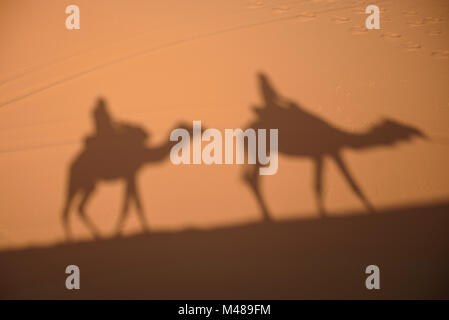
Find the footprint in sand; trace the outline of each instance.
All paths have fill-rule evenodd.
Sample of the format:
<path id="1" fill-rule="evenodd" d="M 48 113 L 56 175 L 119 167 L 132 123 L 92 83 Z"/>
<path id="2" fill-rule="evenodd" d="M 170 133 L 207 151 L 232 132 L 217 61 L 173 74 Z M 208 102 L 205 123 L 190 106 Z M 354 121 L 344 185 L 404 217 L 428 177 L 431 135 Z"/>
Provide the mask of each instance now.
<path id="1" fill-rule="evenodd" d="M 396 40 L 402 37 L 402 35 L 398 33 L 388 32 L 384 32 L 386 33 L 382 33 L 381 36 L 383 39 L 390 40 Z"/>
<path id="2" fill-rule="evenodd" d="M 423 26 L 427 24 L 437 24 L 442 22 L 443 20 L 443 19 L 435 17 L 425 17 L 427 18 L 422 18 L 414 20 L 407 21 L 407 25 L 411 27 L 419 27 Z"/>
<path id="3" fill-rule="evenodd" d="M 437 24 L 442 22 L 443 20 L 442 18 L 434 17 L 427 17 L 423 20 L 428 24 Z"/>
<path id="4" fill-rule="evenodd" d="M 366 26 L 354 26 L 350 28 L 349 31 L 352 35 L 357 35 L 366 34 L 368 32 L 368 28 L 367 30 Z"/>
<path id="5" fill-rule="evenodd" d="M 254 1 L 249 1 L 249 2 L 246 6 L 247 8 L 252 9 L 256 9 L 264 7 L 264 2 L 260 0 L 252 0 Z"/>
<path id="6" fill-rule="evenodd" d="M 358 15 L 366 15 L 366 14 L 364 9 L 356 8 L 351 11 L 353 13 L 351 14 Z"/>
<path id="7" fill-rule="evenodd" d="M 411 41 L 401 44 L 401 47 L 405 49 L 407 51 L 416 51 L 420 49 L 422 47 L 421 44 L 414 42 Z"/>
<path id="8" fill-rule="evenodd" d="M 343 86 L 337 85 L 335 88 L 335 90 L 336 94 L 340 95 L 347 96 L 347 97 L 351 95 L 351 91 L 342 87 Z"/>
<path id="9" fill-rule="evenodd" d="M 403 11 L 402 14 L 406 16 L 416 16 L 418 14 L 417 11 L 413 10 L 408 10 L 410 11 Z"/>
<path id="10" fill-rule="evenodd" d="M 347 23 L 351 21 L 351 19 L 347 17 L 334 17 L 333 16 L 332 21 L 339 24 Z"/>
<path id="11" fill-rule="evenodd" d="M 316 18 L 316 14 L 308 12 L 302 12 L 297 15 L 297 20 L 301 22 L 305 22 L 313 20 Z"/>
<path id="12" fill-rule="evenodd" d="M 449 59 L 449 50 L 436 50 L 431 53 L 431 56 L 436 59 Z"/>
<path id="13" fill-rule="evenodd" d="M 418 20 L 407 21 L 406 24 L 410 27 L 420 27 L 425 25 L 426 24 L 424 19 L 416 19 Z"/>
<path id="14" fill-rule="evenodd" d="M 442 33 L 442 31 L 441 30 L 433 29 L 431 30 L 430 30 L 426 32 L 430 37 L 434 38 L 438 38 Z"/>
<path id="15" fill-rule="evenodd" d="M 289 11 L 291 9 L 286 5 L 278 5 L 280 6 L 273 7 L 273 11 L 277 13 L 284 13 Z"/>

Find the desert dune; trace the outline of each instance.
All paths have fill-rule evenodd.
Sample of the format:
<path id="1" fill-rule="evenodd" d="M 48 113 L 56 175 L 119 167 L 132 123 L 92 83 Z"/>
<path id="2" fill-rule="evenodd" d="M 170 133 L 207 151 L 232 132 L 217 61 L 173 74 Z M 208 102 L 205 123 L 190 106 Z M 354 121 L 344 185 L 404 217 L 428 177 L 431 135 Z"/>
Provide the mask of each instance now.
<path id="1" fill-rule="evenodd" d="M 13 270 L 24 261 L 28 264 L 41 254 L 53 257 L 52 271 L 71 259 L 58 251 L 81 252 L 84 246 L 92 245 L 80 259 L 86 264 L 97 249 L 93 236 L 73 207 L 69 217 L 75 243 L 67 245 L 62 220 L 71 163 L 85 147 L 86 138 L 95 131 L 93 111 L 98 97 L 104 98 L 113 119 L 141 127 L 149 133 L 148 146 L 163 145 L 175 125 L 199 120 L 210 129 L 241 128 L 258 120 L 257 110 L 267 101 L 257 76 L 264 73 L 280 100 L 293 104 L 327 125 L 352 137 L 389 123 L 397 123 L 418 130 L 423 136 L 406 135 L 364 148 L 341 147 L 341 163 L 327 156 L 322 159 L 322 185 L 316 186 L 317 160 L 309 154 L 301 158 L 280 152 L 277 174 L 262 178 L 255 194 L 242 176 L 242 165 L 173 165 L 168 158 L 144 166 L 135 176 L 150 234 L 141 235 L 141 221 L 136 207 L 131 206 L 121 239 L 114 238 L 126 188 L 125 181 L 99 181 L 86 204 L 86 213 L 103 236 L 104 251 L 123 247 L 145 252 L 145 246 L 163 256 L 150 236 L 153 232 L 162 247 L 166 236 L 171 251 L 183 242 L 209 241 L 226 252 L 245 240 L 245 231 L 237 226 L 247 225 L 255 239 L 279 231 L 261 223 L 265 205 L 276 228 L 292 228 L 307 235 L 293 233 L 272 248 L 283 248 L 286 243 L 311 240 L 319 242 L 308 248 L 293 244 L 306 263 L 298 277 L 308 278 L 315 263 L 337 261 L 340 254 L 350 260 L 352 272 L 373 257 L 361 255 L 356 242 L 348 241 L 350 248 L 323 249 L 327 240 L 338 238 L 332 232 L 354 222 L 380 241 L 377 249 L 375 239 L 361 234 L 354 238 L 371 251 L 383 250 L 392 242 L 408 239 L 412 248 L 420 247 L 406 224 L 409 209 L 414 230 L 423 222 L 428 236 L 433 223 L 440 233 L 422 246 L 436 249 L 427 255 L 419 250 L 422 259 L 429 259 L 420 275 L 437 274 L 448 284 L 441 270 L 448 267 L 447 204 L 449 193 L 449 19 L 449 3 L 443 0 L 373 1 L 333 0 L 131 1 L 77 0 L 81 21 L 80 30 L 67 30 L 65 9 L 72 1 L 5 1 L 0 2 L 0 270 L 0 281 L 6 289 L 0 297 L 69 297 L 51 288 L 40 293 L 39 283 L 27 295 L 20 289 L 24 284 L 56 277 L 36 274 L 25 277 L 22 269 L 14 278 Z M 332 266 L 322 272 L 329 275 L 329 295 L 311 290 L 317 283 L 309 283 L 305 292 L 294 291 L 291 295 L 283 285 L 264 286 L 281 290 L 278 296 L 246 291 L 241 297 L 336 297 L 340 286 Z M 196 291 L 178 291 L 174 294 L 125 290 L 107 297 L 165 298 L 205 297 L 210 288 L 201 287 Z M 307 134 L 289 137 L 296 145 L 314 152 L 332 144 L 330 135 L 312 130 Z M 409 293 L 410 297 L 448 297 L 435 276 L 432 281 Z M 367 30 L 365 9 L 370 3 L 380 6 L 380 30 Z M 380 263 L 390 264 L 390 276 L 410 261 L 379 254 Z M 280 271 L 292 275 L 286 266 L 291 253 L 280 252 Z M 342 297 L 368 298 L 365 294 L 343 289 Z M 213 233 L 223 228 L 229 235 L 230 245 L 221 245 L 225 235 Z M 397 286 L 382 297 L 399 297 L 400 280 Z M 396 210 L 402 212 L 389 230 L 388 214 L 395 215 Z M 229 297 L 230 287 L 221 293 L 214 291 L 215 297 Z M 84 297 L 106 297 L 100 289 Z M 278 266 L 271 265 L 260 272 L 264 277 Z M 242 278 L 247 270 L 243 267 L 235 272 Z M 257 246 L 252 242 L 244 247 L 253 251 Z M 257 253 L 256 259 L 274 259 Z M 316 259 L 314 248 L 325 256 Z M 189 272 L 169 269 L 181 276 Z M 291 278 L 279 276 L 284 285 Z M 232 253 L 225 254 L 232 266 Z M 187 234 L 193 227 L 199 234 Z M 317 203 L 317 187 L 322 197 Z M 248 267 L 256 265 L 248 257 Z M 112 157 L 105 164 L 120 160 Z"/>

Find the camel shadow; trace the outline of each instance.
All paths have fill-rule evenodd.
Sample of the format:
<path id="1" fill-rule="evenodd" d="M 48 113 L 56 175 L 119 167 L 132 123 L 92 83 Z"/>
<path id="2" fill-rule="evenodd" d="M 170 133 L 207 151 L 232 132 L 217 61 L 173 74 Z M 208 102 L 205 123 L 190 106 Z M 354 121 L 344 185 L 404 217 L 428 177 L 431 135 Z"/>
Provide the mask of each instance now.
<path id="1" fill-rule="evenodd" d="M 134 201 L 142 227 L 145 232 L 149 230 L 148 225 L 142 205 L 136 178 L 140 170 L 144 165 L 163 161 L 169 154 L 172 146 L 178 142 L 169 141 L 158 146 L 148 146 L 147 141 L 150 135 L 145 129 L 139 126 L 114 120 L 110 114 L 104 98 L 99 98 L 94 106 L 92 115 L 95 126 L 95 133 L 85 138 L 84 147 L 72 162 L 69 168 L 68 183 L 65 203 L 62 214 L 62 221 L 67 238 L 71 239 L 71 233 L 69 223 L 70 210 L 77 196 L 81 196 L 77 209 L 79 216 L 96 238 L 100 238 L 100 233 L 86 213 L 86 206 L 99 182 L 115 180 L 124 180 L 126 184 L 123 205 L 116 229 L 117 235 L 121 234 L 124 222 L 129 213 L 130 204 Z M 177 124 L 174 128 L 183 128 L 191 132 L 192 128 L 182 124 Z"/>
<path id="2" fill-rule="evenodd" d="M 314 163 L 314 188 L 317 205 L 321 217 L 325 217 L 323 190 L 324 159 L 329 158 L 334 161 L 354 193 L 362 202 L 368 211 L 375 212 L 374 207 L 368 199 L 346 165 L 342 153 L 347 149 L 359 151 L 377 147 L 391 147 L 400 142 L 408 141 L 415 137 L 428 138 L 418 128 L 389 119 L 385 119 L 363 132 L 355 133 L 343 130 L 310 112 L 294 101 L 280 95 L 275 89 L 266 75 L 259 74 L 258 79 L 263 105 L 253 107 L 257 118 L 244 127 L 254 129 L 279 129 L 278 153 L 288 156 L 311 159 Z M 179 143 L 170 139 L 158 146 L 149 146 L 148 142 L 150 135 L 143 127 L 114 120 L 108 110 L 105 100 L 100 97 L 94 106 L 92 116 L 95 126 L 95 133 L 84 140 L 84 147 L 70 165 L 65 205 L 62 212 L 62 220 L 67 239 L 72 238 L 69 223 L 70 210 L 77 196 L 81 196 L 77 208 L 79 216 L 96 238 L 100 237 L 100 233 L 86 213 L 86 206 L 99 182 L 114 180 L 124 180 L 126 185 L 123 204 L 116 228 L 116 234 L 120 235 L 131 204 L 135 205 L 143 230 L 149 230 L 139 193 L 137 182 L 137 175 L 145 164 L 160 162 L 167 158 L 173 146 Z M 264 221 L 271 221 L 271 214 L 261 191 L 259 171 L 263 165 L 256 161 L 256 164 L 244 166 L 243 179 L 250 187 L 260 207 Z M 192 137 L 193 127 L 178 123 L 175 128 L 187 130 Z"/>
<path id="3" fill-rule="evenodd" d="M 261 73 L 258 78 L 263 104 L 253 108 L 257 118 L 247 125 L 246 128 L 261 129 L 277 128 L 279 130 L 278 153 L 293 157 L 301 157 L 311 159 L 314 164 L 314 188 L 317 205 L 321 216 L 325 217 L 325 212 L 323 200 L 323 183 L 324 159 L 328 157 L 334 161 L 352 190 L 362 202 L 368 211 L 375 212 L 374 208 L 349 170 L 345 162 L 342 154 L 345 149 L 360 151 L 377 147 L 394 147 L 397 143 L 408 141 L 415 137 L 427 139 L 426 135 L 418 129 L 391 119 L 384 119 L 364 132 L 354 133 L 343 130 L 333 125 L 316 115 L 308 111 L 302 106 L 290 99 L 281 96 L 274 88 L 267 76 Z M 242 179 L 249 185 L 259 204 L 263 217 L 267 222 L 272 219 L 265 200 L 261 193 L 259 172 L 260 164 L 245 167 Z"/>

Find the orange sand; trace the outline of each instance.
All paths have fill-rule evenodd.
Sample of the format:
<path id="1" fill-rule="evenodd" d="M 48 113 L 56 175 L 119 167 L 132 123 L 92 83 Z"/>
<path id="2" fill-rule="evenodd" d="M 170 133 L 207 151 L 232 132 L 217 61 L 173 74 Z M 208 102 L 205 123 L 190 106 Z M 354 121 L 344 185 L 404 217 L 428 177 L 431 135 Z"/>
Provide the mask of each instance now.
<path id="1" fill-rule="evenodd" d="M 151 144 L 164 142 L 174 124 L 180 121 L 200 120 L 210 128 L 240 128 L 254 117 L 251 106 L 262 103 L 255 73 L 265 72 L 279 92 L 333 124 L 350 132 L 366 129 L 384 116 L 418 127 L 430 137 L 430 141 L 418 140 L 388 148 L 369 149 L 363 152 L 346 152 L 345 158 L 352 173 L 376 208 L 434 202 L 449 197 L 449 125 L 449 3 L 443 0 L 376 1 L 381 10 L 381 30 L 364 31 L 364 8 L 373 1 L 293 0 L 277 1 L 251 0 L 213 1 L 103 1 L 77 0 L 81 13 L 81 30 L 65 30 L 65 9 L 72 1 L 33 0 L 21 1 L 6 0 L 0 4 L 0 247 L 5 248 L 57 242 L 64 238 L 60 220 L 69 163 L 82 147 L 82 139 L 92 131 L 91 109 L 98 95 L 106 97 L 113 115 L 118 119 L 140 124 L 152 132 Z M 237 166 L 174 166 L 168 161 L 145 168 L 139 177 L 144 208 L 153 230 L 180 229 L 190 226 L 205 228 L 257 220 L 260 216 L 257 204 L 249 190 L 240 179 L 241 169 Z M 263 178 L 263 192 L 275 219 L 318 217 L 312 186 L 313 169 L 310 161 L 280 156 L 278 175 Z M 123 183 L 101 185 L 89 204 L 89 215 L 105 235 L 111 234 L 121 206 Z M 325 175 L 325 204 L 330 215 L 340 215 L 350 210 L 363 210 L 363 206 L 351 191 L 333 163 Z M 78 239 L 91 236 L 73 212 L 73 226 Z M 137 218 L 134 213 L 125 226 L 128 233 L 140 230 Z"/>

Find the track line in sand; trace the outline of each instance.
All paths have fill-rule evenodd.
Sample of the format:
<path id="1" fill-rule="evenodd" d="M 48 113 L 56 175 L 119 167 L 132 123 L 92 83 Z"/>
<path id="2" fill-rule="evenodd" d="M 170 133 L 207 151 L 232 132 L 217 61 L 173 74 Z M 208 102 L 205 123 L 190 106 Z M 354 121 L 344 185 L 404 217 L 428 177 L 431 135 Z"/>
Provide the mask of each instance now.
<path id="1" fill-rule="evenodd" d="M 289 16 L 271 19 L 259 22 L 248 24 L 244 24 L 219 30 L 197 35 L 190 37 L 174 41 L 152 48 L 130 54 L 96 66 L 91 68 L 65 77 L 33 90 L 0 103 L 0 108 L 4 107 L 31 96 L 38 94 L 54 87 L 97 71 L 132 59 L 166 49 L 192 42 L 192 41 L 205 39 L 219 35 L 265 25 L 292 20 L 303 17 L 302 13 Z M 316 15 L 324 13 L 334 12 L 347 9 L 352 9 L 361 5 L 358 3 L 351 5 L 316 11 L 312 13 Z M 378 0 L 379 4 L 388 0 Z"/>

